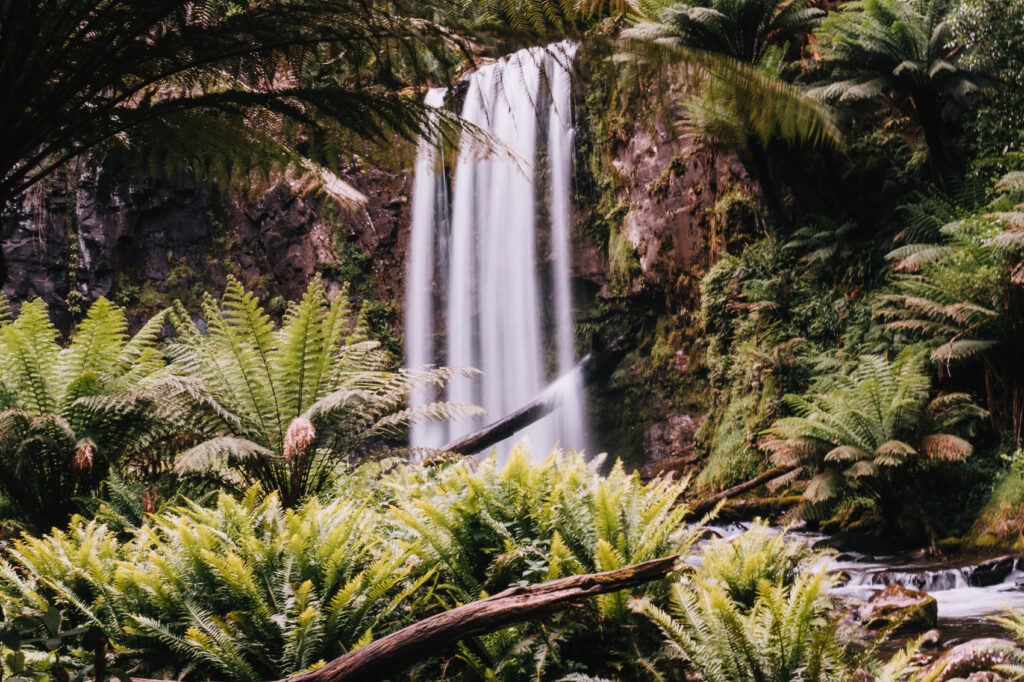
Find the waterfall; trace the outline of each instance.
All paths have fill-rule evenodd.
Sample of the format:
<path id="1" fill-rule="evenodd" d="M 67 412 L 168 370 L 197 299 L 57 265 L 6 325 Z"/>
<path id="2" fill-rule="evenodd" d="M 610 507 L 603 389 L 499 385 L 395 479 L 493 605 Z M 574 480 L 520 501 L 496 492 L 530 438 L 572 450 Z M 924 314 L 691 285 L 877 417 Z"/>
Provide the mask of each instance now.
<path id="1" fill-rule="evenodd" d="M 570 271 L 571 162 L 573 149 L 570 66 L 576 46 L 566 41 L 545 48 L 524 49 L 470 74 L 461 117 L 497 142 L 487 151 L 475 132 L 464 133 L 454 171 L 451 199 L 451 218 L 446 251 L 447 270 L 434 265 L 439 232 L 437 192 L 441 182 L 434 164 L 418 159 L 413 194 L 413 228 L 407 285 L 407 360 L 412 367 L 440 360 L 449 365 L 480 368 L 481 376 L 454 380 L 447 388 L 446 400 L 481 404 L 495 420 L 534 400 L 556 379 L 560 407 L 552 415 L 535 423 L 514 438 L 529 437 L 535 458 L 543 458 L 556 443 L 566 450 L 585 447 L 581 377 L 574 369 L 573 312 Z M 443 439 L 438 432 L 417 428 L 411 438 L 413 447 L 434 447 Z M 446 425 L 449 441 L 482 426 L 481 421 L 468 419 Z M 434 339 L 435 302 L 444 302 L 444 353 Z M 550 254 L 550 273 L 545 277 L 542 266 L 545 255 Z M 538 172 L 538 160 L 547 161 L 546 173 Z M 428 154 L 421 144 L 420 156 Z"/>
<path id="2" fill-rule="evenodd" d="M 411 229 L 406 288 L 405 351 L 408 365 L 415 368 L 434 363 L 433 343 L 435 235 L 444 235 L 444 177 L 440 174 L 436 150 L 437 140 L 423 139 L 418 145 L 412 194 Z M 410 439 L 414 447 L 436 448 L 445 444 L 446 432 L 443 424 L 430 422 L 413 426 Z M 447 89 L 435 88 L 426 93 L 425 104 L 436 108 L 443 104 Z M 430 389 L 422 389 L 413 393 L 409 401 L 412 406 L 419 406 L 437 398 Z"/>

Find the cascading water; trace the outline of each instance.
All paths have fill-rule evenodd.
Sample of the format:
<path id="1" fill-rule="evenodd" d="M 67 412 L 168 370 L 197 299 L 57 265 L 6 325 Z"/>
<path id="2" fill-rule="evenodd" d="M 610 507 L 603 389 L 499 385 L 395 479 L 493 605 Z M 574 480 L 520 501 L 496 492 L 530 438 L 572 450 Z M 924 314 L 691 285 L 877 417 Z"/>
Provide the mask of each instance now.
<path id="1" fill-rule="evenodd" d="M 405 354 L 410 367 L 420 367 L 433 363 L 433 274 L 435 258 L 434 233 L 444 234 L 445 183 L 443 176 L 439 174 L 434 141 L 424 138 L 418 146 L 413 189 L 411 244 L 408 257 Z M 411 440 L 417 446 L 434 448 L 442 446 L 446 435 L 444 425 L 434 422 L 413 425 Z M 425 98 L 425 105 L 439 108 L 444 102 L 446 88 L 430 89 Z M 410 401 L 413 406 L 422 405 L 434 399 L 431 390 L 425 389 L 413 393 Z"/>
<path id="2" fill-rule="evenodd" d="M 452 187 L 450 232 L 442 250 L 446 258 L 435 258 L 440 236 L 437 191 L 445 186 L 433 163 L 429 140 L 420 147 L 414 187 L 412 241 L 410 249 L 407 296 L 407 360 L 412 367 L 437 361 L 453 366 L 477 367 L 483 371 L 479 377 L 454 380 L 447 389 L 448 401 L 481 404 L 494 419 L 504 416 L 538 397 L 552 378 L 560 377 L 551 390 L 557 393 L 558 410 L 525 431 L 538 458 L 558 443 L 564 449 L 584 448 L 582 388 L 573 350 L 573 312 L 570 276 L 570 201 L 573 140 L 570 68 L 576 46 L 565 42 L 546 47 L 521 50 L 470 75 L 462 117 L 493 138 L 497 151 L 484 149 L 477 133 L 467 133 L 462 139 Z M 479 420 L 466 419 L 439 429 L 418 428 L 410 435 L 413 447 L 434 447 L 480 427 Z M 444 354 L 434 342 L 434 299 L 444 302 Z M 544 227 L 550 232 L 550 277 L 543 277 L 540 268 Z M 537 160 L 547 158 L 547 174 L 537 172 Z M 549 371 L 546 358 L 555 358 Z"/>

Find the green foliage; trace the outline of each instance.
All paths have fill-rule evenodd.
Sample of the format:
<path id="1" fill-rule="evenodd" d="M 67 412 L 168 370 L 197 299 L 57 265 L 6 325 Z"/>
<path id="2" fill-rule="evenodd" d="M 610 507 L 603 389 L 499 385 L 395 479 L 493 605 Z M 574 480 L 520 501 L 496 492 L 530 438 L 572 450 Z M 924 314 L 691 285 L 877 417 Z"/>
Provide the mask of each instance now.
<path id="1" fill-rule="evenodd" d="M 1017 609 L 1008 609 L 1004 616 L 991 619 L 1004 627 L 1017 643 L 1018 647 L 1006 648 L 1001 648 L 1000 652 L 1006 654 L 1009 659 L 1008 663 L 997 667 L 999 673 L 1009 675 L 1011 679 L 1018 679 L 1024 675 L 1024 611 Z"/>
<path id="2" fill-rule="evenodd" d="M 812 95 L 825 101 L 849 104 L 895 95 L 906 98 L 913 106 L 933 160 L 942 171 L 950 170 L 940 109 L 944 101 L 958 99 L 979 91 L 983 80 L 960 64 L 960 50 L 952 41 L 952 29 L 944 16 L 947 3 L 943 0 L 865 0 L 844 3 L 841 10 L 828 16 L 818 32 L 825 82 L 811 91 Z"/>
<path id="3" fill-rule="evenodd" d="M 765 459 L 756 446 L 757 431 L 749 427 L 766 421 L 763 415 L 758 414 L 760 406 L 770 404 L 774 399 L 773 395 L 768 396 L 768 401 L 762 403 L 763 392 L 733 397 L 726 405 L 712 433 L 709 427 L 697 433 L 701 440 L 711 443 L 708 456 L 695 480 L 695 485 L 701 490 L 723 490 L 736 483 L 751 479 L 763 470 Z"/>
<path id="4" fill-rule="evenodd" d="M 180 308 L 172 316 L 178 334 L 171 349 L 174 359 L 172 370 L 193 382 L 189 398 L 196 414 L 192 422 L 205 437 L 202 443 L 178 455 L 174 468 L 181 474 L 215 474 L 240 491 L 258 482 L 269 491 L 277 491 L 286 508 L 326 489 L 339 462 L 385 455 L 390 449 L 388 442 L 404 435 L 410 423 L 479 414 L 478 407 L 439 402 L 406 408 L 410 393 L 418 387 L 442 385 L 449 377 L 465 374 L 469 370 L 433 369 L 388 371 L 389 359 L 367 336 L 365 323 L 351 313 L 346 292 L 329 301 L 320 279 L 312 281 L 301 301 L 289 305 L 280 328 L 276 329 L 254 295 L 231 278 L 220 302 L 208 296 L 202 305 L 204 332 Z"/>
<path id="5" fill-rule="evenodd" d="M 62 0 L 56 3 L 20 3 L 5 10 L 0 39 L 17 56 L 0 62 L 0 82 L 6 95 L 0 107 L 0 119 L 11 140 L 0 153 L 0 204 L 16 196 L 71 159 L 100 146 L 113 149 L 138 164 L 160 170 L 188 170 L 210 181 L 252 186 L 254 169 L 290 174 L 300 187 L 318 183 L 329 195 L 349 204 L 361 196 L 330 173 L 346 156 L 392 145 L 396 138 L 412 139 L 425 128 L 455 125 L 454 116 L 430 113 L 417 97 L 399 93 L 394 84 L 414 84 L 449 68 L 460 57 L 461 36 L 434 23 L 433 10 L 444 11 L 444 3 L 381 3 L 346 0 L 317 0 L 228 3 L 207 0 L 186 12 L 176 0 L 97 7 L 89 2 Z M 57 56 L 35 48 L 40 45 L 64 45 Z"/>
<path id="6" fill-rule="evenodd" d="M 488 29 L 500 35 L 510 33 L 513 38 L 521 40 L 528 36 L 549 36 L 553 33 L 576 33 L 592 28 L 604 18 L 635 17 L 640 11 L 639 3 L 635 0 L 456 0 L 447 5 L 444 15 L 446 23 Z"/>
<path id="7" fill-rule="evenodd" d="M 1000 429 L 1010 428 L 1018 439 L 1022 428 L 1018 408 L 1024 376 L 1024 368 L 1013 353 L 1005 352 L 1019 343 L 1018 317 L 1021 307 L 1020 282 L 1022 242 L 1019 229 L 1024 219 L 1019 207 L 1024 195 L 1012 172 L 995 184 L 990 202 L 976 201 L 955 210 L 932 206 L 930 211 L 913 210 L 906 240 L 911 242 L 888 254 L 899 275 L 894 293 L 880 297 L 876 312 L 897 341 L 923 341 L 931 351 L 931 359 L 943 373 L 960 378 L 967 367 L 982 367 L 975 390 L 983 391 L 994 422 Z"/>
<path id="8" fill-rule="evenodd" d="M 380 514 L 359 501 L 310 502 L 298 509 L 284 510 L 275 494 L 265 495 L 253 488 L 239 501 L 223 493 L 212 507 L 187 506 L 153 516 L 123 544 L 104 525 L 79 519 L 68 530 L 40 539 L 26 537 L 14 543 L 1 569 L 10 603 L 23 608 L 42 608 L 51 601 L 69 607 L 82 621 L 102 629 L 115 643 L 138 649 L 148 670 L 179 673 L 189 669 L 237 680 L 277 679 L 339 654 L 414 619 L 430 596 L 430 573 L 409 560 L 410 550 L 401 551 L 380 536 Z M 24 578 L 15 566 L 29 574 Z"/>
<path id="9" fill-rule="evenodd" d="M 452 600 L 463 602 L 513 586 L 545 581 L 576 574 L 615 569 L 657 557 L 687 552 L 700 527 L 682 522 L 688 511 L 680 502 L 686 485 L 665 479 L 643 484 L 637 475 L 627 475 L 618 463 L 606 477 L 597 475 L 579 455 L 552 454 L 542 465 L 531 465 L 527 451 L 517 447 L 501 467 L 493 456 L 474 468 L 465 463 L 456 463 L 438 471 L 414 467 L 399 472 L 394 489 L 396 518 L 402 523 L 423 563 L 436 569 Z M 633 668 L 635 652 L 616 641 L 634 622 L 627 609 L 628 596 L 625 592 L 596 597 L 596 612 L 557 619 L 543 630 L 531 624 L 466 643 L 459 656 L 468 664 L 504 679 L 546 679 L 545 671 L 559 669 L 559 651 L 586 649 L 599 640 L 609 642 L 599 666 L 624 674 Z M 657 583 L 641 588 L 649 596 L 664 596 L 664 586 Z M 631 633 L 630 640 L 647 641 L 651 632 Z"/>
<path id="10" fill-rule="evenodd" d="M 703 578 L 722 587 L 731 600 L 744 610 L 753 608 L 758 598 L 759 588 L 763 581 L 776 585 L 789 586 L 821 556 L 811 553 L 809 542 L 788 538 L 785 533 L 772 529 L 764 522 L 757 520 L 752 527 L 738 537 L 730 539 L 715 538 L 701 549 L 700 573 Z"/>
<path id="11" fill-rule="evenodd" d="M 20 511 L 25 521 L 39 529 L 63 523 L 76 507 L 75 497 L 93 493 L 111 467 L 123 465 L 133 456 L 158 447 L 174 434 L 171 409 L 161 389 L 169 374 L 156 345 L 162 319 L 158 315 L 133 336 L 128 336 L 125 312 L 102 297 L 93 303 L 67 347 L 61 347 L 42 301 L 25 302 L 13 322 L 6 300 L 0 301 L 0 452 L 0 489 Z"/>
<path id="12" fill-rule="evenodd" d="M 804 390 L 816 375 L 834 370 L 848 350 L 857 349 L 871 320 L 843 288 L 856 289 L 856 279 L 840 288 L 829 282 L 831 273 L 821 267 L 801 268 L 804 248 L 765 239 L 746 246 L 738 256 L 726 255 L 702 279 L 700 320 L 705 346 L 704 360 L 714 394 L 713 410 L 697 435 L 710 457 L 697 482 L 702 486 L 720 489 L 749 478 L 764 464 L 764 457 L 756 447 L 759 436 L 786 408 L 781 399 L 784 394 Z"/>
<path id="13" fill-rule="evenodd" d="M 1004 296 L 1009 284 L 1005 255 L 984 245 L 1001 232 L 1001 222 L 993 219 L 979 216 L 974 219 L 954 222 L 943 227 L 941 233 L 949 240 L 944 244 L 912 245 L 895 250 L 889 255 L 901 272 L 897 284 L 897 292 L 880 298 L 877 313 L 886 320 L 888 330 L 926 343 L 932 348 L 931 361 L 943 365 L 974 359 L 996 348 L 1007 336 L 1006 321 L 1001 314 Z"/>
<path id="14" fill-rule="evenodd" d="M 988 75 L 998 82 L 989 99 L 980 109 L 970 125 L 976 139 L 975 146 L 980 157 L 989 157 L 1024 148 L 1024 46 L 1019 39 L 1024 31 L 1024 6 L 1018 3 L 995 0 L 959 0 L 951 5 L 949 19 L 955 39 L 965 50 L 964 65 Z"/>
<path id="15" fill-rule="evenodd" d="M 751 97 L 751 82 L 756 80 L 753 76 L 747 81 L 732 78 L 720 71 L 714 71 L 697 96 L 687 99 L 688 124 L 699 133 L 717 140 L 727 147 L 745 151 L 755 142 L 766 148 L 773 140 L 780 140 L 794 146 L 813 138 L 808 132 L 809 128 L 819 126 L 825 130 L 821 137 L 826 143 L 835 144 L 838 138 L 831 111 L 780 79 L 782 73 L 784 50 L 780 47 L 767 48 L 754 65 L 754 69 L 779 97 L 790 97 L 793 111 L 782 115 L 771 106 L 766 107 L 764 97 Z"/>
<path id="16" fill-rule="evenodd" d="M 612 568 L 687 551 L 700 527 L 683 522 L 686 506 L 678 504 L 686 485 L 666 479 L 646 483 L 616 467 L 607 478 L 597 475 L 578 455 L 531 465 L 528 453 L 518 449 L 501 468 L 493 458 L 475 468 L 470 462 L 401 467 L 379 480 L 380 467 L 348 471 L 337 480 L 338 497 L 286 510 L 277 495 L 252 488 L 238 500 L 223 492 L 211 505 L 189 504 L 156 512 L 135 527 L 119 523 L 117 529 L 78 516 L 66 531 L 14 540 L 0 565 L 0 605 L 13 613 L 60 607 L 73 622 L 100 629 L 116 646 L 122 661 L 150 674 L 240 680 L 277 679 L 343 653 L 426 615 L 512 586 Z M 427 678 L 550 679 L 551 675 L 585 669 L 629 676 L 639 671 L 632 642 L 646 652 L 654 645 L 655 632 L 627 611 L 627 593 L 598 596 L 586 608 L 463 642 L 455 658 L 427 665 Z M 666 594 L 663 582 L 636 589 L 654 598 Z"/>
<path id="17" fill-rule="evenodd" d="M 633 247 L 626 236 L 614 226 L 608 233 L 608 266 L 612 286 L 617 293 L 627 293 L 630 289 L 635 278 L 641 274 L 641 267 Z"/>
<path id="18" fill-rule="evenodd" d="M 790 394 L 785 398 L 796 416 L 779 419 L 769 431 L 771 438 L 763 444 L 779 464 L 797 464 L 812 477 L 803 494 L 802 512 L 808 517 L 822 518 L 846 498 L 861 496 L 877 499 L 884 508 L 901 504 L 897 475 L 902 469 L 922 470 L 923 463 L 960 461 L 974 450 L 968 441 L 950 432 L 962 423 L 986 414 L 971 401 L 970 395 L 954 393 L 931 396 L 931 380 L 924 372 L 923 352 L 909 347 L 891 362 L 880 356 L 864 356 L 851 376 L 827 376 L 820 380 L 818 390 L 799 396 Z"/>
<path id="19" fill-rule="evenodd" d="M 65 628 L 66 622 L 60 610 L 52 606 L 41 613 L 23 613 L 9 620 L 0 618 L 0 680 L 30 680 L 41 682 L 71 678 L 77 682 L 100 675 L 126 682 L 130 679 L 123 669 L 106 667 L 105 661 L 96 658 L 106 656 L 105 640 L 91 627 Z M 78 645 L 93 645 L 92 658 Z"/>
<path id="20" fill-rule="evenodd" d="M 622 32 L 623 43 L 636 58 L 682 63 L 688 67 L 685 78 L 703 93 L 688 101 L 687 106 L 692 109 L 688 123 L 702 133 L 714 136 L 728 135 L 721 140 L 726 144 L 746 149 L 754 142 L 760 145 L 759 153 L 769 141 L 780 139 L 790 145 L 838 146 L 841 138 L 832 110 L 796 86 L 779 78 L 784 54 L 781 46 L 769 47 L 753 61 L 745 62 L 728 55 L 692 47 L 679 38 L 671 26 L 663 24 L 642 24 Z"/>
<path id="21" fill-rule="evenodd" d="M 760 63 L 772 47 L 779 47 L 798 42 L 815 29 L 825 15 L 824 11 L 811 5 L 810 0 L 797 0 L 781 4 L 767 0 L 693 0 L 689 2 L 678 2 L 667 7 L 662 14 L 662 21 L 673 28 L 673 37 L 685 46 L 722 54 L 747 63 Z"/>
<path id="22" fill-rule="evenodd" d="M 832 605 L 827 593 L 835 582 L 823 569 L 802 571 L 790 579 L 773 581 L 767 576 L 757 583 L 756 597 L 749 606 L 734 601 L 726 587 L 699 571 L 673 586 L 670 609 L 666 612 L 646 599 L 635 600 L 630 606 L 656 624 L 664 635 L 670 655 L 691 664 L 707 682 L 816 681 L 846 679 L 848 653 L 837 631 L 837 617 L 831 614 Z"/>
<path id="23" fill-rule="evenodd" d="M 440 566 L 445 579 L 459 588 L 462 597 L 472 597 L 484 590 L 492 593 L 510 586 L 558 578 L 573 574 L 615 569 L 654 558 L 684 552 L 695 537 L 695 528 L 682 523 L 688 509 L 680 503 L 686 485 L 665 479 L 643 484 L 638 476 L 626 474 L 618 462 L 607 476 L 600 476 L 579 455 L 554 453 L 541 465 L 532 465 L 527 450 L 515 448 L 502 467 L 492 456 L 476 467 L 457 462 L 436 472 L 426 468 L 407 468 L 398 475 L 402 485 L 395 488 L 395 514 L 415 533 L 423 560 Z M 602 614 L 622 617 L 625 603 L 613 597 L 599 597 Z"/>

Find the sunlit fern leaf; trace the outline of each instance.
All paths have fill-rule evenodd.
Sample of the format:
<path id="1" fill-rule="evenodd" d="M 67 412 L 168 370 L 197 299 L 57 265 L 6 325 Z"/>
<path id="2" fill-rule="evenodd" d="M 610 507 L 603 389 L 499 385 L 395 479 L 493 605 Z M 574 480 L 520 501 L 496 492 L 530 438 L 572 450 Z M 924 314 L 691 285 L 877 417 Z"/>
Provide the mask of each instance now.
<path id="1" fill-rule="evenodd" d="M 670 611 L 659 608 L 646 599 L 633 600 L 631 608 L 650 619 L 662 632 L 668 646 L 697 669 L 703 679 L 718 682 L 740 682 L 767 679 L 788 679 L 827 680 L 836 675 L 843 665 L 842 643 L 835 635 L 835 621 L 825 616 L 831 606 L 825 594 L 833 582 L 822 571 L 802 573 L 793 583 L 773 584 L 766 580 L 759 584 L 758 595 L 750 612 L 745 614 L 718 584 L 699 575 L 688 581 L 674 586 Z"/>
<path id="2" fill-rule="evenodd" d="M 934 350 L 930 356 L 933 362 L 940 363 L 969 359 L 982 354 L 994 348 L 998 345 L 996 341 L 969 339 L 954 339 L 946 343 L 943 343 Z"/>
<path id="3" fill-rule="evenodd" d="M 966 440 L 950 434 L 935 434 L 922 437 L 921 449 L 930 459 L 948 461 L 961 461 L 970 455 L 973 451 L 973 446 Z"/>
<path id="4" fill-rule="evenodd" d="M 824 457 L 824 461 L 833 461 L 837 462 L 848 461 L 854 461 L 862 459 L 868 456 L 868 453 L 861 449 L 854 446 L 845 445 L 841 445 L 829 451 Z"/>
<path id="5" fill-rule="evenodd" d="M 1009 250 L 1024 248 L 1024 231 L 1006 231 L 995 236 L 989 239 L 985 242 L 986 245 L 996 249 Z"/>

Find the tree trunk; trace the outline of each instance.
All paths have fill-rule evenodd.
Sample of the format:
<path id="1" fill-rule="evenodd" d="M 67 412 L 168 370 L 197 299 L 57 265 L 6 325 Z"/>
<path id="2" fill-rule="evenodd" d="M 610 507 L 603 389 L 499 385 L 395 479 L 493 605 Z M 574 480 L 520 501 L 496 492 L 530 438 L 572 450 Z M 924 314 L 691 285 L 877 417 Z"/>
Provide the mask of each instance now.
<path id="1" fill-rule="evenodd" d="M 776 467 L 750 480 L 708 497 L 693 504 L 691 508 L 691 516 L 701 516 L 711 511 L 721 501 L 734 497 L 782 476 L 795 470 L 800 465 L 793 464 Z"/>
<path id="2" fill-rule="evenodd" d="M 758 517 L 767 517 L 790 509 L 798 505 L 803 498 L 799 495 L 788 495 L 777 497 L 754 497 L 727 501 L 719 513 L 717 520 L 748 520 Z"/>
<path id="3" fill-rule="evenodd" d="M 428 659 L 445 651 L 461 640 L 491 632 L 568 607 L 594 595 L 609 593 L 667 577 L 674 571 L 679 557 L 671 556 L 607 572 L 573 576 L 537 585 L 511 588 L 500 593 L 427 618 L 348 653 L 315 670 L 290 677 L 278 682 L 373 682 L 387 678 L 417 662 Z"/>
<path id="4" fill-rule="evenodd" d="M 953 171 L 951 162 L 946 153 L 944 138 L 944 132 L 938 104 L 934 97 L 927 95 L 918 95 L 911 98 L 919 119 L 929 152 L 929 158 L 938 183 L 945 190 L 949 190 L 947 174 Z"/>
<path id="5" fill-rule="evenodd" d="M 761 190 L 769 213 L 773 219 L 776 229 L 785 227 L 789 223 L 770 170 L 768 154 L 760 140 L 753 137 L 748 137 L 746 146 L 751 162 L 753 174 Z"/>

